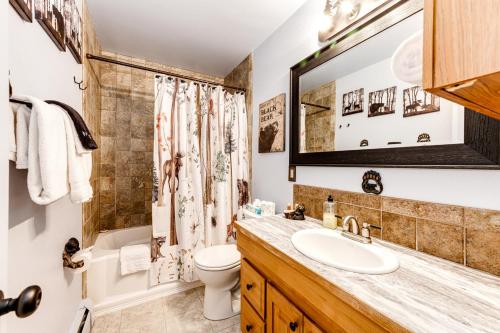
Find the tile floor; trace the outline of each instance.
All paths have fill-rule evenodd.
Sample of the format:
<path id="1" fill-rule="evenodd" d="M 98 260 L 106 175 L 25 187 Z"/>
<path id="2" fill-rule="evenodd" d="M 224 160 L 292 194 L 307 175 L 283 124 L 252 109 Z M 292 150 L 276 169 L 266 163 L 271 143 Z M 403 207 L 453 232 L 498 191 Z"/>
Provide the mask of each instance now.
<path id="1" fill-rule="evenodd" d="M 203 313 L 203 287 L 201 287 L 152 301 L 102 316 L 96 318 L 91 333 L 205 333 L 241 333 L 240 326 L 240 315 L 221 321 L 210 321 L 204 318 Z"/>

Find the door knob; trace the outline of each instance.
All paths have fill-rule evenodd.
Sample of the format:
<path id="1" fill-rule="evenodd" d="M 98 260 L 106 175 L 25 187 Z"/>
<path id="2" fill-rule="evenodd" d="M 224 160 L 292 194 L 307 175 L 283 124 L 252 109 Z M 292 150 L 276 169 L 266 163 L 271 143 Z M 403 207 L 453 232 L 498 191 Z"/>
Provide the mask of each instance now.
<path id="1" fill-rule="evenodd" d="M 250 283 L 246 285 L 247 290 L 251 290 L 253 288 L 253 284 Z"/>
<path id="2" fill-rule="evenodd" d="M 245 327 L 247 332 L 250 332 L 252 329 L 252 325 L 248 324 L 247 323 L 246 327 Z"/>
<path id="3" fill-rule="evenodd" d="M 296 330 L 298 326 L 297 322 L 291 322 L 290 321 L 289 326 L 292 331 L 295 331 Z"/>
<path id="4" fill-rule="evenodd" d="M 21 292 L 18 298 L 14 299 L 10 298 L 4 299 L 3 296 L 3 292 L 0 291 L 0 316 L 8 313 L 14 311 L 17 317 L 24 318 L 29 316 L 34 313 L 37 309 L 41 301 L 42 295 L 42 289 L 38 286 L 29 286 Z"/>

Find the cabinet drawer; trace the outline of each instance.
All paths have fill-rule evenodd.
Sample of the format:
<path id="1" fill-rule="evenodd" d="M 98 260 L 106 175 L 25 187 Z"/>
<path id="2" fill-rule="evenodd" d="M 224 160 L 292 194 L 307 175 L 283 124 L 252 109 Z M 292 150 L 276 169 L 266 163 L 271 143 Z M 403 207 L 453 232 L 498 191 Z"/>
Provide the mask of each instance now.
<path id="1" fill-rule="evenodd" d="M 264 319 L 265 307 L 265 279 L 244 259 L 241 266 L 241 288 L 242 294 L 254 308 L 259 315 Z"/>
<path id="2" fill-rule="evenodd" d="M 265 324 L 264 322 L 255 311 L 245 298 L 241 298 L 241 332 L 244 333 L 248 332 L 251 333 L 265 333 Z"/>

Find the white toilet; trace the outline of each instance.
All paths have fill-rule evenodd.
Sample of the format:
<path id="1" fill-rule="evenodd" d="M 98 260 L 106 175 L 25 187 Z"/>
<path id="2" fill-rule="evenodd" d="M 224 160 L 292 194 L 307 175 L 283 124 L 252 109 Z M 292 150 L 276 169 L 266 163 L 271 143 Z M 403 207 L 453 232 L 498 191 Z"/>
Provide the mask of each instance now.
<path id="1" fill-rule="evenodd" d="M 201 250 L 195 254 L 194 259 L 197 274 L 200 280 L 205 284 L 204 303 L 204 315 L 207 319 L 214 320 L 222 320 L 233 316 L 239 314 L 240 309 L 238 304 L 233 305 L 232 299 L 233 294 L 239 293 L 240 264 L 241 256 L 235 245 L 219 245 L 206 248 Z"/>

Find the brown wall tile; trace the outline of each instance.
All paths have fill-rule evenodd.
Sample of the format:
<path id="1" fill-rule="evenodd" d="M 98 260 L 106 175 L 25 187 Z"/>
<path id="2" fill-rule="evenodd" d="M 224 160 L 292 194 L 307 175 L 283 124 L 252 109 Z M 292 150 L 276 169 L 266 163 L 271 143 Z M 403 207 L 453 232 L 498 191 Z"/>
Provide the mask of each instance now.
<path id="1" fill-rule="evenodd" d="M 416 249 L 416 218 L 386 212 L 382 212 L 382 239 L 399 245 L 414 249 Z"/>
<path id="2" fill-rule="evenodd" d="M 464 210 L 464 226 L 469 229 L 483 230 L 487 230 L 500 232 L 500 211 L 495 211 L 483 209 L 467 208 L 467 206 Z"/>
<path id="3" fill-rule="evenodd" d="M 365 222 L 382 225 L 382 236 L 384 240 L 459 263 L 488 272 L 499 275 L 500 255 L 500 238 L 500 211 L 487 210 L 396 198 L 370 195 L 304 185 L 294 184 L 293 190 L 294 202 L 304 203 L 306 207 L 306 215 L 322 219 L 322 204 L 328 194 L 332 194 L 337 202 L 337 214 L 341 216 L 353 215 L 357 217 L 360 223 Z M 372 230 L 372 235 L 377 236 L 377 232 Z M 377 212 L 382 218 L 377 218 Z M 342 221 L 338 220 L 339 227 Z"/>
<path id="4" fill-rule="evenodd" d="M 482 270 L 496 275 L 500 275 L 500 232 L 480 230 L 474 230 L 466 229 L 466 265 L 470 267 Z"/>
<path id="5" fill-rule="evenodd" d="M 464 232 L 463 227 L 455 226 L 427 220 L 417 219 L 417 250 L 433 255 L 452 261 L 463 264 L 464 262 Z"/>

